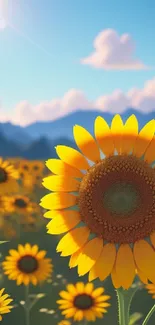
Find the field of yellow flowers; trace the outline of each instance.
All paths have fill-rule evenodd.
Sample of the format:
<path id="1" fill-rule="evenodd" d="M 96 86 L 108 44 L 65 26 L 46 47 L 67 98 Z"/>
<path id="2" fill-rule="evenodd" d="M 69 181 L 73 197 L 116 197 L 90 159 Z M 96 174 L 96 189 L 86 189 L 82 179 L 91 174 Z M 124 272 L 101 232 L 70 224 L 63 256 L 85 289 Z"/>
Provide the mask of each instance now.
<path id="1" fill-rule="evenodd" d="M 116 293 L 109 277 L 103 283 L 96 279 L 93 283 L 88 282 L 88 276 L 78 277 L 76 269 L 72 269 L 68 268 L 69 258 L 60 257 L 56 252 L 56 247 L 61 236 L 51 236 L 47 234 L 46 226 L 49 221 L 50 217 L 44 208 L 39 204 L 42 197 L 49 193 L 42 185 L 43 178 L 46 184 L 47 177 L 51 176 L 43 161 L 28 161 L 17 157 L 16 159 L 0 160 L 0 238 L 1 242 L 0 249 L 0 318 L 4 325 L 12 323 L 24 325 L 41 325 L 44 321 L 46 325 L 57 324 L 61 325 L 82 324 L 89 324 L 92 320 L 97 324 L 106 324 L 117 325 L 118 308 L 116 298 Z M 137 290 L 131 310 L 132 317 L 129 324 L 142 324 L 142 321 L 150 308 L 153 304 L 153 299 L 154 288 L 149 288 L 150 296 L 146 287 L 137 281 L 135 291 Z M 151 319 L 150 325 L 155 323 L 155 316 L 153 315 Z M 66 230 L 58 232 L 55 228 L 55 234 L 63 233 Z M 143 299 L 140 298 L 143 290 Z"/>

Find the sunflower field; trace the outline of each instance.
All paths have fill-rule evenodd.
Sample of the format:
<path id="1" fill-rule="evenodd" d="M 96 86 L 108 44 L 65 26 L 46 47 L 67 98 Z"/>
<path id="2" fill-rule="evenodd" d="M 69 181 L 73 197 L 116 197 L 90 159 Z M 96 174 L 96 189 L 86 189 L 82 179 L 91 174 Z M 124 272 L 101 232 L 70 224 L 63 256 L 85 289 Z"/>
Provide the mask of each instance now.
<path id="1" fill-rule="evenodd" d="M 151 120 L 139 131 L 137 116 L 131 115 L 124 124 L 118 113 L 113 119 L 110 127 L 100 115 L 94 122 L 94 136 L 81 126 L 77 125 L 73 128 L 74 139 L 79 150 L 59 144 L 56 148 L 58 159 L 49 157 L 48 161 L 26 160 L 19 157 L 5 159 L 0 157 L 0 280 L 0 320 L 5 325 L 12 323 L 23 325 L 56 325 L 88 324 L 127 325 L 155 325 L 155 172 L 154 166 L 155 156 L 155 120 Z"/>

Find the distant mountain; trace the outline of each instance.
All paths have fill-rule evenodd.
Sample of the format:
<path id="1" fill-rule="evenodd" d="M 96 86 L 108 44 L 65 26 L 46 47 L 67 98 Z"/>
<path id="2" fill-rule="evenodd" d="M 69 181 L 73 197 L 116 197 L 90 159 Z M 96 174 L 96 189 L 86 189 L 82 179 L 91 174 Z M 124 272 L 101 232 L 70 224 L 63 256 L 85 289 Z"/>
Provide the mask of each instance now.
<path id="1" fill-rule="evenodd" d="M 11 124 L 10 122 L 5 122 L 7 123 L 0 123 L 0 132 L 2 132 L 4 136 L 8 139 L 10 139 L 21 145 L 26 145 L 31 143 L 32 139 L 31 137 L 26 131 L 23 127 L 16 125 Z"/>
<path id="2" fill-rule="evenodd" d="M 29 146 L 23 147 L 20 146 L 13 141 L 9 140 L 0 132 L 0 155 L 4 158 L 15 157 L 19 157 L 32 160 L 45 160 L 51 158 L 57 158 L 57 156 L 55 148 L 58 144 L 67 145 L 76 148 L 75 143 L 71 141 L 66 138 L 59 138 L 54 140 L 54 141 L 46 139 L 47 138 L 43 137 L 38 140 L 32 142 Z"/>
<path id="3" fill-rule="evenodd" d="M 22 151 L 16 143 L 12 141 L 7 139 L 1 131 L 0 133 L 0 156 L 5 157 L 18 157 L 22 155 Z"/>
<path id="4" fill-rule="evenodd" d="M 78 124 L 85 127 L 93 134 L 94 122 L 95 118 L 99 115 L 105 118 L 108 123 L 110 124 L 114 114 L 106 113 L 100 111 L 94 110 L 86 110 L 84 111 L 82 110 L 69 114 L 66 116 L 53 121 L 45 121 L 37 122 L 25 127 L 21 127 L 10 123 L 0 123 L 0 131 L 4 134 L 6 138 L 19 144 L 22 150 L 28 150 L 30 144 L 31 146 L 32 141 L 39 141 L 40 137 L 44 137 L 53 141 L 54 140 L 59 138 L 73 140 L 72 130 L 74 125 Z M 155 118 L 155 111 L 147 114 L 142 113 L 132 109 L 129 109 L 121 115 L 124 121 L 132 114 L 136 115 L 139 121 L 139 127 L 142 128 L 142 126 L 150 120 Z"/>
<path id="5" fill-rule="evenodd" d="M 56 138 L 60 136 L 62 137 L 66 137 L 70 139 L 73 139 L 72 131 L 75 124 L 78 124 L 85 127 L 89 132 L 93 133 L 93 131 L 94 125 L 93 125 L 95 118 L 99 115 L 105 118 L 108 123 L 110 124 L 113 117 L 113 114 L 101 112 L 96 110 L 90 111 L 86 110 L 88 111 L 78 111 L 70 114 L 57 120 L 44 122 L 37 122 L 30 125 L 24 128 L 27 134 L 32 137 L 34 138 L 38 138 L 38 136 L 44 136 L 50 139 L 52 138 Z M 132 109 L 129 109 L 121 115 L 124 121 L 125 120 L 132 114 L 135 114 L 137 117 L 139 121 L 139 127 L 142 128 L 142 126 L 150 120 L 155 118 L 155 112 L 150 113 L 146 114 L 141 113 Z"/>

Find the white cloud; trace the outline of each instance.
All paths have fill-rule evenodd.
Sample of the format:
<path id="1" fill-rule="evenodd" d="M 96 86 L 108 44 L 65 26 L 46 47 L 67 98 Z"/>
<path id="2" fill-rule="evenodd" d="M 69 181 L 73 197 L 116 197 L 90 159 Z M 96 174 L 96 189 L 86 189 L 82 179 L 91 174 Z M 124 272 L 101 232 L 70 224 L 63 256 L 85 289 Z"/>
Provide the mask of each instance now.
<path id="1" fill-rule="evenodd" d="M 0 108 L 0 121 L 10 121 L 15 124 L 23 125 L 27 125 L 32 123 L 36 121 L 46 121 L 55 120 L 77 110 L 86 110 L 97 109 L 102 112 L 108 112 L 113 114 L 118 113 L 122 113 L 128 108 L 133 108 L 139 111 L 147 114 L 148 113 L 155 110 L 155 77 L 153 80 L 147 81 L 142 89 L 135 88 L 129 90 L 126 94 L 119 89 L 110 94 L 105 94 L 101 96 L 94 101 L 90 101 L 82 91 L 74 89 L 69 90 L 62 98 L 53 99 L 50 101 L 42 102 L 35 106 L 31 105 L 29 102 L 25 101 L 18 103 L 16 107 L 13 109 L 12 114 L 5 114 L 5 111 L 3 107 Z"/>
<path id="2" fill-rule="evenodd" d="M 7 20 L 8 4 L 8 0 L 0 0 L 0 30 L 2 30 L 6 28 L 7 26 Z"/>
<path id="3" fill-rule="evenodd" d="M 118 34 L 115 30 L 111 29 L 107 29 L 100 32 L 93 42 L 94 48 L 94 52 L 87 57 L 80 60 L 82 64 L 89 65 L 95 68 L 99 68 L 107 70 L 137 70 L 148 69 L 148 67 L 141 61 L 134 56 L 134 52 L 135 48 L 133 40 L 129 34 L 124 34 L 120 36 Z"/>

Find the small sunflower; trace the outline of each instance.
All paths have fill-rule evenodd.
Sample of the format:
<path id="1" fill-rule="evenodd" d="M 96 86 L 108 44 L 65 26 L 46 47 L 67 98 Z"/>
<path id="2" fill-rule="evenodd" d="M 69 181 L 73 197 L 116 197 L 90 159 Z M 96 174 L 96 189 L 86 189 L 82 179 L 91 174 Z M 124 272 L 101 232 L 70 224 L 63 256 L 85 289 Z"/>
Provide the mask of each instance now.
<path id="1" fill-rule="evenodd" d="M 71 325 L 71 322 L 67 320 L 63 320 L 59 322 L 58 325 Z"/>
<path id="2" fill-rule="evenodd" d="M 3 161 L 1 157 L 0 160 L 0 195 L 1 195 L 12 192 L 16 192 L 18 188 L 18 185 L 17 180 L 19 176 L 17 170 L 15 170 L 13 166 L 7 161 Z"/>
<path id="3" fill-rule="evenodd" d="M 9 305 L 9 304 L 14 300 L 9 298 L 8 300 L 9 295 L 8 294 L 4 294 L 3 296 L 3 293 L 5 289 L 6 288 L 4 288 L 0 290 L 0 321 L 2 321 L 2 315 L 8 313 L 12 311 L 10 310 L 14 307 Z"/>
<path id="4" fill-rule="evenodd" d="M 77 125 L 73 128 L 74 139 L 81 152 L 67 146 L 59 145 L 55 148 L 60 159 L 49 159 L 45 164 L 55 175 L 43 179 L 43 186 L 53 192 L 42 198 L 40 205 L 49 210 L 44 216 L 52 219 L 47 226 L 49 234 L 60 234 L 68 232 L 60 241 L 56 251 L 61 252 L 61 256 L 71 256 L 69 266 L 73 267 L 78 266 L 78 274 L 82 276 L 89 272 L 89 281 L 99 277 L 101 281 L 111 275 L 114 287 L 128 289 L 132 284 L 137 273 L 144 284 L 148 279 L 155 284 L 155 170 L 154 166 L 155 160 L 155 120 L 151 120 L 139 131 L 136 115 L 132 115 L 123 123 L 121 116 L 117 114 L 112 119 L 111 128 L 101 116 L 97 117 L 94 126 L 95 139 L 86 129 Z"/>
<path id="5" fill-rule="evenodd" d="M 145 287 L 148 291 L 149 294 L 152 294 L 152 298 L 155 299 L 155 284 L 151 283 L 147 284 Z"/>
<path id="6" fill-rule="evenodd" d="M 44 165 L 42 161 L 32 161 L 31 164 L 31 172 L 36 174 L 39 175 L 43 172 L 44 168 Z"/>
<path id="7" fill-rule="evenodd" d="M 100 287 L 96 289 L 94 289 L 94 285 L 91 283 L 84 284 L 83 282 L 79 282 L 74 285 L 69 283 L 66 287 L 68 291 L 61 291 L 59 294 L 61 298 L 61 299 L 56 302 L 60 305 L 59 309 L 63 310 L 62 313 L 67 318 L 74 318 L 74 321 L 80 321 L 84 319 L 88 321 L 95 321 L 97 317 L 102 318 L 107 311 L 106 308 L 110 306 L 110 304 L 106 302 L 111 298 L 107 295 L 103 295 L 104 290 L 105 289 Z"/>
<path id="8" fill-rule="evenodd" d="M 27 285 L 30 283 L 34 284 L 32 285 L 38 285 L 36 284 L 44 281 L 50 277 L 52 272 L 53 266 L 51 262 L 51 259 L 47 258 L 45 258 L 46 253 L 47 252 L 43 250 L 39 251 L 39 249 L 37 245 L 32 246 L 28 243 L 24 246 L 19 244 L 18 246 L 18 250 L 11 249 L 9 252 L 11 256 L 7 256 L 5 261 L 1 263 L 4 270 L 4 272 L 8 277 L 11 280 L 16 280 L 18 286 L 22 284 Z"/>
<path id="9" fill-rule="evenodd" d="M 5 208 L 7 212 L 14 212 L 22 214 L 34 213 L 38 211 L 39 210 L 38 205 L 34 202 L 31 201 L 29 197 L 22 195 L 13 195 L 15 196 L 8 197 L 5 201 Z"/>
<path id="10" fill-rule="evenodd" d="M 29 172 L 30 170 L 30 161 L 23 159 L 19 161 L 19 172 Z"/>

